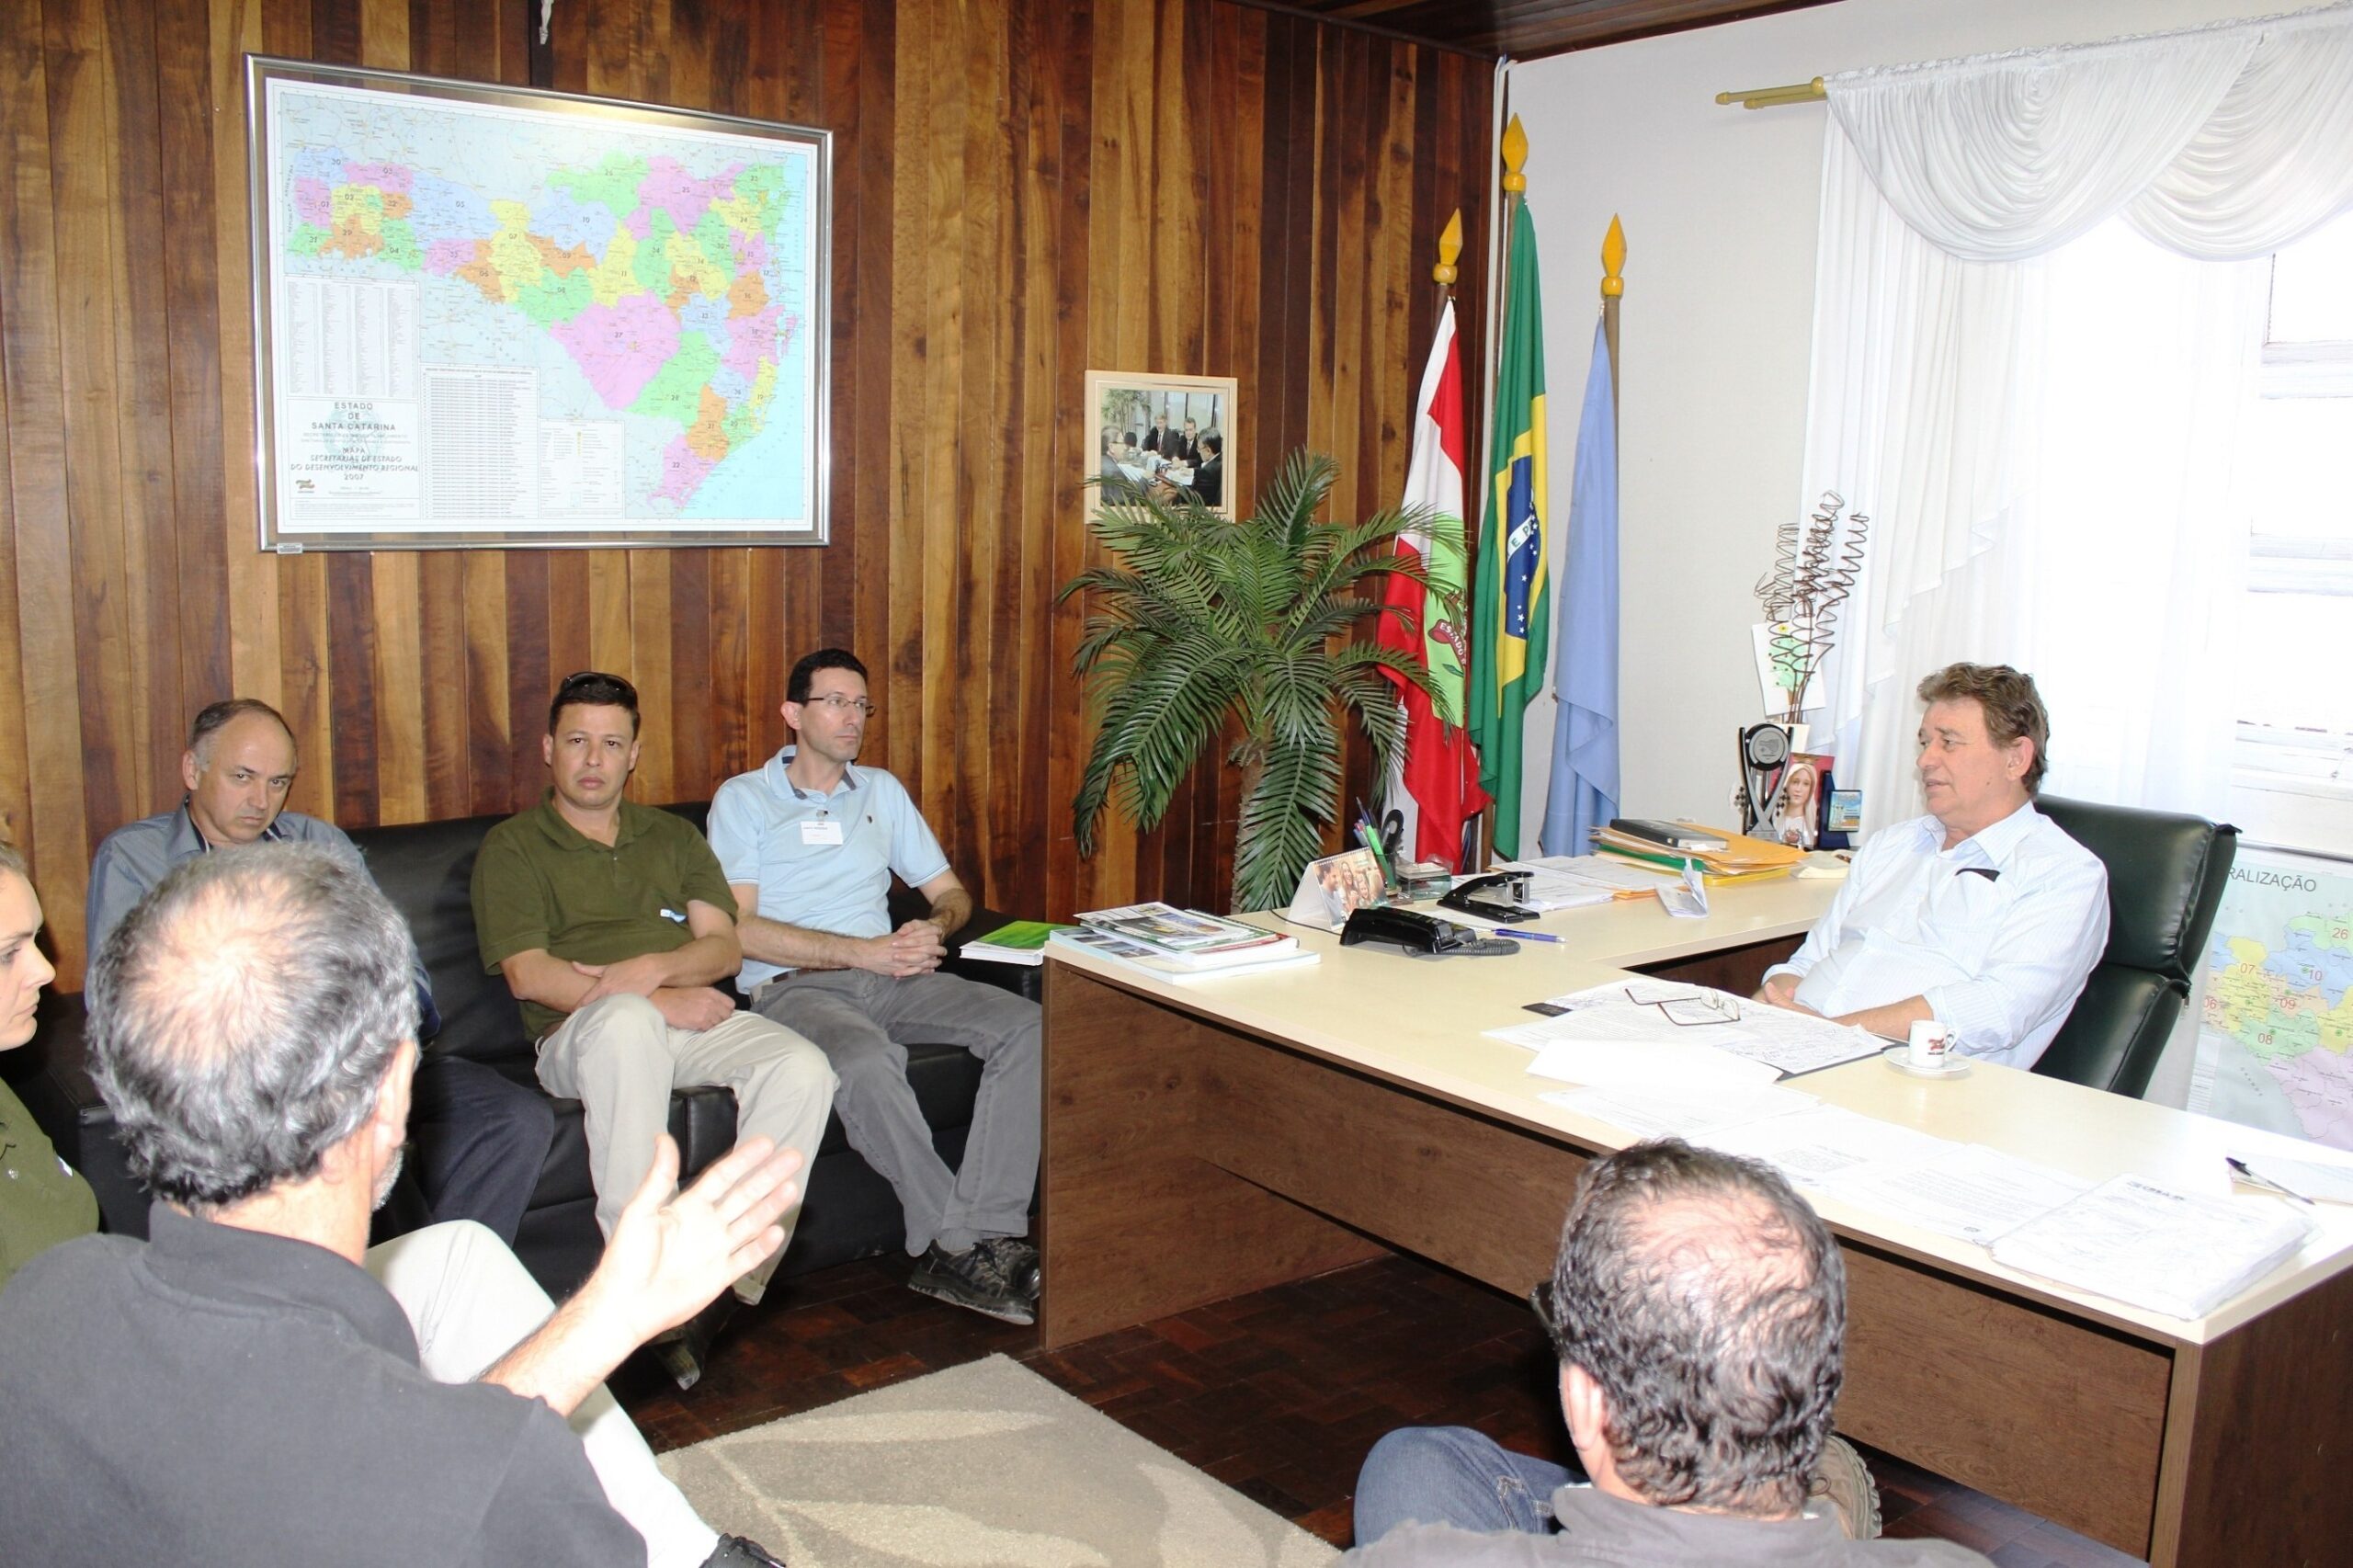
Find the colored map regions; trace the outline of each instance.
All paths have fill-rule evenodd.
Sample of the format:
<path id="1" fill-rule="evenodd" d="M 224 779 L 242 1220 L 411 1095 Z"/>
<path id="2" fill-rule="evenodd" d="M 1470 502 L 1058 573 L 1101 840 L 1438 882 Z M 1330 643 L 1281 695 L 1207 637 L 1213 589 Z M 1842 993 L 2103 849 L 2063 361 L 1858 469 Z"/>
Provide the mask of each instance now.
<path id="1" fill-rule="evenodd" d="M 2285 1100 L 2304 1137 L 2353 1149 L 2353 920 L 2343 910 L 2294 909 L 2295 899 L 2275 885 L 2262 895 L 2234 884 L 2235 909 L 2227 903 L 2208 955 L 2203 1024 L 2206 1034 L 2253 1065 Z"/>
<path id="2" fill-rule="evenodd" d="M 336 147 L 309 147 L 291 160 L 290 256 L 366 261 L 466 286 L 490 304 L 514 309 L 561 345 L 607 408 L 663 421 L 678 430 L 665 445 L 650 500 L 683 511 L 717 466 L 762 431 L 778 396 L 779 369 L 801 324 L 784 310 L 780 232 L 793 196 L 780 169 L 738 163 L 699 177 L 671 157 L 613 152 L 590 167 L 553 169 L 528 201 L 490 196 L 413 165 L 350 156 Z"/>

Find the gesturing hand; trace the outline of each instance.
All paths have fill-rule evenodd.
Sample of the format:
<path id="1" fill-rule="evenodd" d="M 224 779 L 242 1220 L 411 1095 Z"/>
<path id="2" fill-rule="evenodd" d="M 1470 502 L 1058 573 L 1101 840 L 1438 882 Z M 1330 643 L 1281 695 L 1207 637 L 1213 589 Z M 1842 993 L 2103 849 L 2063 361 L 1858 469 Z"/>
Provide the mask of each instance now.
<path id="1" fill-rule="evenodd" d="M 794 1176 L 804 1164 L 799 1151 L 775 1148 L 765 1137 L 747 1139 L 712 1165 L 688 1188 L 674 1192 L 679 1157 L 676 1143 L 665 1134 L 658 1139 L 653 1165 L 621 1214 L 595 1273 L 581 1292 L 602 1313 L 614 1313 L 633 1345 L 685 1321 L 783 1244 L 785 1233 L 776 1222 L 799 1197 Z"/>

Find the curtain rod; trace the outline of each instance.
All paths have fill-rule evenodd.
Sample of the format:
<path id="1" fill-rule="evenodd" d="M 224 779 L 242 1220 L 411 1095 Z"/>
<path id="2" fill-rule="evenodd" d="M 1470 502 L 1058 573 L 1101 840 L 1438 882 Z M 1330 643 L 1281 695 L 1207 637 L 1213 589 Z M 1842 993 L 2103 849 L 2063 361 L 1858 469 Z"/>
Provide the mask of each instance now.
<path id="1" fill-rule="evenodd" d="M 1738 102 L 1747 110 L 1789 104 L 1822 100 L 1826 97 L 1824 78 L 1816 76 L 1809 82 L 1756 89 L 1721 92 L 1715 96 L 1714 102 L 1722 107 Z"/>

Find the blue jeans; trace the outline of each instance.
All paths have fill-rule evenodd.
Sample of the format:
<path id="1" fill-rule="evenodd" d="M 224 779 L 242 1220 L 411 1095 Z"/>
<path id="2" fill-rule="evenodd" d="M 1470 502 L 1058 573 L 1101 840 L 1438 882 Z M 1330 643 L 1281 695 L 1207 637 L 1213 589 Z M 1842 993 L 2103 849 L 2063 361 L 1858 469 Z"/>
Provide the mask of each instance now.
<path id="1" fill-rule="evenodd" d="M 1470 1531 L 1550 1534 L 1558 1528 L 1550 1503 L 1559 1486 L 1585 1479 L 1580 1471 L 1508 1450 L 1470 1427 L 1399 1427 L 1375 1443 L 1360 1471 L 1354 1501 L 1355 1544 L 1369 1545 L 1398 1525 L 1411 1521 L 1449 1524 Z"/>

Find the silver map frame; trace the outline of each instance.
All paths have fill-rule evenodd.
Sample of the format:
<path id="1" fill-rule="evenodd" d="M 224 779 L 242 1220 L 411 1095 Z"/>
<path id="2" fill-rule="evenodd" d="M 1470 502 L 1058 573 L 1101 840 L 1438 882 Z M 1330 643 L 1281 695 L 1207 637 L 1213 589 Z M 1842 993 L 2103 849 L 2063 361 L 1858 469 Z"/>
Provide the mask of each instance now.
<path id="1" fill-rule="evenodd" d="M 259 548 L 265 552 L 291 555 L 316 551 L 684 547 L 824 544 L 830 541 L 830 393 L 832 132 L 824 130 L 551 91 L 247 55 L 246 97 L 256 402 L 256 466 Z M 271 241 L 278 195 L 269 187 L 273 134 L 267 113 L 268 83 L 280 80 L 494 107 L 509 111 L 745 139 L 748 142 L 804 147 L 813 157 L 807 301 L 802 328 L 809 360 L 807 432 L 800 455 L 809 483 L 809 515 L 804 523 L 780 519 L 774 526 L 649 527 L 638 518 L 573 518 L 557 528 L 438 527 L 430 529 L 289 527 L 278 491 L 281 391 L 274 384 L 277 258 Z"/>

